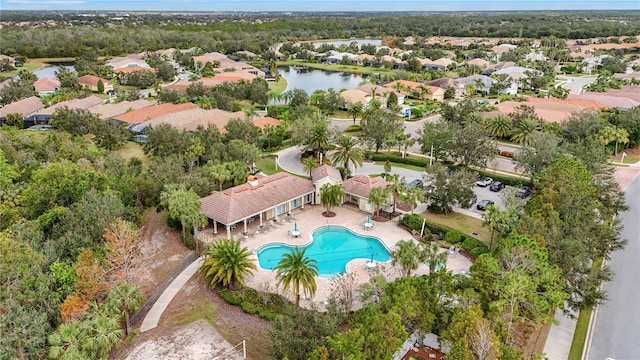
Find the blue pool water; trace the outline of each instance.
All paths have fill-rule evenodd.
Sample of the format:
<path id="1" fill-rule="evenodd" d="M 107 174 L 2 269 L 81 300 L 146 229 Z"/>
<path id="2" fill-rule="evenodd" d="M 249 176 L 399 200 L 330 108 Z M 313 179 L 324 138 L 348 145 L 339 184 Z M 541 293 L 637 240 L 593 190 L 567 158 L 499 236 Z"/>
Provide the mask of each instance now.
<path id="1" fill-rule="evenodd" d="M 299 248 L 306 249 L 305 255 L 316 260 L 319 271 L 319 276 L 329 278 L 346 271 L 346 264 L 355 259 L 365 259 L 380 262 L 386 262 L 390 260 L 389 252 L 379 239 L 374 237 L 358 235 L 346 228 L 338 226 L 329 226 L 316 229 L 312 234 L 313 240 L 310 244 Z M 282 244 L 272 244 L 258 249 L 258 258 L 260 267 L 269 270 L 273 269 L 281 259 L 283 254 L 291 251 L 295 247 Z"/>

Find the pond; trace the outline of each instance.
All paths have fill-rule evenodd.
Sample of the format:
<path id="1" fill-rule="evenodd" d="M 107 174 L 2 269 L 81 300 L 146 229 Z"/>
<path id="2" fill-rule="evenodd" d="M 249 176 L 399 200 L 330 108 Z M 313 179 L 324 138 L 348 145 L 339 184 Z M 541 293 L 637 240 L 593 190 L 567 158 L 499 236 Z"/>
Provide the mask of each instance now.
<path id="1" fill-rule="evenodd" d="M 38 79 L 46 78 L 44 77 L 52 78 L 56 78 L 56 72 L 63 66 L 56 65 L 52 66 L 50 66 L 38 69 L 32 72 L 36 75 Z M 72 66 L 64 66 L 66 68 L 70 71 L 75 71 L 75 68 Z"/>
<path id="2" fill-rule="evenodd" d="M 314 46 L 317 48 L 324 44 L 333 45 L 336 47 L 343 45 L 349 45 L 353 42 L 355 42 L 359 45 L 370 45 L 381 46 L 382 42 L 381 39 L 349 39 L 347 40 L 327 41 L 313 42 Z"/>
<path id="3" fill-rule="evenodd" d="M 304 90 L 310 95 L 317 90 L 327 90 L 331 88 L 338 92 L 344 89 L 351 89 L 359 86 L 365 79 L 362 75 L 305 68 L 297 68 L 287 66 L 278 68 L 280 75 L 287 80 L 288 85 L 285 91 L 289 91 L 297 88 Z"/>

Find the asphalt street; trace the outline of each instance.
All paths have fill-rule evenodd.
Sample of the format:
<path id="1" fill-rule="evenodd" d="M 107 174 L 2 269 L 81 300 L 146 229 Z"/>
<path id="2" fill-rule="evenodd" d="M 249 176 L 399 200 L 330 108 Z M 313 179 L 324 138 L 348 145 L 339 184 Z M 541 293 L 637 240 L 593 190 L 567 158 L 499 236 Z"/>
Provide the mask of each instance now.
<path id="1" fill-rule="evenodd" d="M 640 359 L 640 284 L 638 278 L 638 265 L 640 261 L 640 175 L 629 186 L 625 192 L 629 210 L 621 215 L 621 220 L 624 227 L 622 237 L 628 241 L 624 250 L 613 253 L 609 265 L 615 276 L 612 281 L 605 283 L 604 287 L 609 299 L 597 309 L 592 330 L 593 332 L 588 359 L 593 360 L 603 360 L 609 358 L 617 360 L 635 360 Z"/>

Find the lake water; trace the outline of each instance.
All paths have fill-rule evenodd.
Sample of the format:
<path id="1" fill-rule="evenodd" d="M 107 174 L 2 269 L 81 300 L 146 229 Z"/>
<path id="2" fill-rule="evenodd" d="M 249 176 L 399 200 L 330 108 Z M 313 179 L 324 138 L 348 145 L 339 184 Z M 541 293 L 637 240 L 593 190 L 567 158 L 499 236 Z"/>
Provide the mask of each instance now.
<path id="1" fill-rule="evenodd" d="M 342 45 L 349 45 L 353 42 L 359 43 L 357 44 L 360 45 L 372 45 L 381 46 L 381 39 L 351 39 L 347 40 L 329 41 L 313 42 L 313 43 L 316 48 L 317 48 L 324 44 L 329 44 L 338 47 Z"/>
<path id="2" fill-rule="evenodd" d="M 287 80 L 288 85 L 285 91 L 289 91 L 297 88 L 305 90 L 309 96 L 316 90 L 327 90 L 331 88 L 338 92 L 344 89 L 349 89 L 357 87 L 365 80 L 362 75 L 313 69 L 301 69 L 287 66 L 278 68 L 280 75 Z"/>
<path id="3" fill-rule="evenodd" d="M 56 78 L 56 72 L 63 66 L 54 65 L 55 66 L 50 66 L 46 67 L 33 71 L 33 73 L 37 76 L 38 80 L 46 77 L 51 78 Z M 64 66 L 66 68 L 70 71 L 75 71 L 75 70 L 74 66 Z"/>

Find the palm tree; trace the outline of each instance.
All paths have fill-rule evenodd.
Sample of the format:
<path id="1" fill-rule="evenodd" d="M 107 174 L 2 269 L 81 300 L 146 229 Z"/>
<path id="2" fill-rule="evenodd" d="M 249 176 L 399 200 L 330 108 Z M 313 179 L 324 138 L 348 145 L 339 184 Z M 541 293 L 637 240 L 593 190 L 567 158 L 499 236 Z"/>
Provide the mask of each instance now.
<path id="1" fill-rule="evenodd" d="M 224 239 L 211 244 L 203 254 L 205 258 L 199 271 L 207 280 L 208 285 L 213 288 L 217 285 L 220 285 L 230 289 L 236 289 L 245 284 L 245 277 L 251 275 L 257 266 L 249 259 L 251 254 L 247 247 L 241 247 L 240 242 L 229 239 Z"/>
<path id="2" fill-rule="evenodd" d="M 424 245 L 423 250 L 423 255 L 426 262 L 429 268 L 429 272 L 433 272 L 445 266 L 447 262 L 447 252 L 440 252 L 440 247 L 436 242 L 432 242 L 429 246 Z"/>
<path id="3" fill-rule="evenodd" d="M 424 202 L 425 194 L 424 190 L 418 187 L 413 187 L 406 190 L 401 196 L 402 201 L 412 206 L 411 214 L 412 212 L 412 215 L 419 202 Z"/>
<path id="4" fill-rule="evenodd" d="M 332 216 L 333 212 L 332 211 L 333 208 L 341 203 L 344 197 L 344 192 L 340 186 L 336 184 L 332 185 L 327 183 L 322 186 L 320 190 L 321 203 L 325 208 L 326 211 L 323 214 L 327 216 Z"/>
<path id="5" fill-rule="evenodd" d="M 354 137 L 342 134 L 336 141 L 337 148 L 334 154 L 332 162 L 334 166 L 341 164 L 345 170 L 347 177 L 350 173 L 349 166 L 351 163 L 355 167 L 362 166 L 364 158 L 364 153 L 361 148 L 357 148 L 358 140 Z"/>
<path id="6" fill-rule="evenodd" d="M 482 215 L 483 221 L 483 226 L 487 226 L 491 231 L 491 235 L 490 239 L 489 250 L 491 251 L 495 232 L 497 231 L 500 233 L 504 225 L 505 220 L 506 216 L 506 212 L 500 210 L 498 207 L 491 205 L 486 208 L 486 211 Z"/>
<path id="7" fill-rule="evenodd" d="M 165 207 L 169 212 L 170 216 L 175 219 L 180 220 L 182 229 L 182 235 L 184 240 L 186 240 L 185 230 L 187 225 L 199 226 L 203 221 L 204 214 L 200 210 L 200 197 L 192 190 L 186 190 L 183 186 L 172 184 L 167 184 L 164 188 L 160 195 L 161 205 Z"/>
<path id="8" fill-rule="evenodd" d="M 62 323 L 55 332 L 49 335 L 48 340 L 50 346 L 48 356 L 52 359 L 58 359 L 81 360 L 87 358 L 82 350 L 83 341 L 82 330 L 79 321 L 74 321 L 66 323 Z"/>
<path id="9" fill-rule="evenodd" d="M 391 254 L 393 265 L 400 265 L 407 276 L 411 276 L 411 271 L 417 269 L 421 261 L 424 261 L 424 252 L 420 250 L 420 248 L 414 241 L 408 240 L 401 240 L 396 245 L 396 249 Z"/>
<path id="10" fill-rule="evenodd" d="M 314 295 L 316 291 L 316 283 L 315 278 L 318 274 L 318 270 L 317 261 L 305 256 L 306 249 L 301 250 L 296 247 L 291 252 L 283 254 L 283 256 L 276 267 L 274 268 L 277 272 L 276 278 L 278 286 L 283 285 L 284 290 L 292 289 L 294 293 L 296 301 L 296 306 L 299 306 L 301 289 L 306 294 L 310 296 Z"/>
<path id="11" fill-rule="evenodd" d="M 391 174 L 393 175 L 388 175 L 386 179 L 388 183 L 387 188 L 388 192 L 393 196 L 393 214 L 396 210 L 397 197 L 401 194 L 406 190 L 406 186 L 404 182 L 400 178 L 399 174 Z"/>
<path id="12" fill-rule="evenodd" d="M 329 122 L 326 116 L 317 113 L 313 119 L 313 124 L 307 138 L 306 142 L 309 149 L 313 150 L 315 156 L 319 156 L 319 152 L 323 152 L 329 147 L 330 139 L 331 135 L 329 127 Z"/>
<path id="13" fill-rule="evenodd" d="M 423 84 L 418 87 L 418 88 L 420 92 L 420 97 L 423 101 L 425 97 L 425 95 L 431 94 L 432 92 L 429 86 L 424 84 Z"/>
<path id="14" fill-rule="evenodd" d="M 234 161 L 225 164 L 229 171 L 230 177 L 234 186 L 240 185 L 246 181 L 248 173 L 247 165 L 240 161 Z"/>
<path id="15" fill-rule="evenodd" d="M 303 170 L 307 173 L 310 178 L 312 170 L 320 166 L 320 165 L 316 160 L 314 157 L 307 157 L 303 162 Z"/>
<path id="16" fill-rule="evenodd" d="M 511 141 L 526 146 L 530 144 L 531 140 L 531 135 L 536 131 L 540 130 L 541 126 L 540 122 L 536 119 L 526 117 L 516 122 L 511 138 Z"/>
<path id="17" fill-rule="evenodd" d="M 223 188 L 223 184 L 227 181 L 231 180 L 231 173 L 225 164 L 215 164 L 210 167 L 209 176 L 219 185 L 219 189 L 221 192 Z"/>
<path id="18" fill-rule="evenodd" d="M 92 358 L 107 359 L 108 354 L 115 346 L 119 344 L 124 334 L 121 328 L 117 317 L 112 316 L 107 308 L 103 306 L 102 308 L 95 307 L 91 312 L 92 315 L 89 321 L 87 329 L 87 338 L 82 346 L 93 354 Z"/>
<path id="19" fill-rule="evenodd" d="M 126 326 L 126 334 L 128 335 L 130 331 L 130 323 L 129 314 L 138 310 L 144 301 L 144 296 L 139 288 L 128 283 L 123 282 L 112 289 L 108 296 L 107 303 L 109 307 L 119 314 L 124 317 Z"/>
<path id="20" fill-rule="evenodd" d="M 499 138 L 503 138 L 507 136 L 512 133 L 511 127 L 512 123 L 510 119 L 503 115 L 499 115 L 492 118 L 487 118 L 484 122 L 484 126 L 494 137 Z"/>
<path id="21" fill-rule="evenodd" d="M 376 187 L 371 189 L 368 200 L 369 203 L 375 206 L 375 211 L 377 216 L 379 216 L 379 211 L 381 207 L 387 203 L 389 196 L 388 189 L 380 187 Z"/>
<path id="22" fill-rule="evenodd" d="M 356 118 L 362 114 L 363 109 L 363 105 L 361 102 L 351 103 L 347 110 L 347 114 L 353 118 L 353 124 L 355 124 L 356 120 Z"/>

